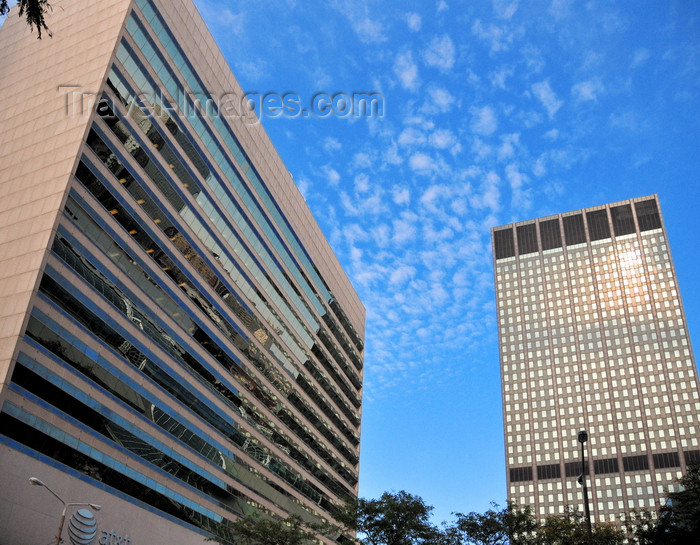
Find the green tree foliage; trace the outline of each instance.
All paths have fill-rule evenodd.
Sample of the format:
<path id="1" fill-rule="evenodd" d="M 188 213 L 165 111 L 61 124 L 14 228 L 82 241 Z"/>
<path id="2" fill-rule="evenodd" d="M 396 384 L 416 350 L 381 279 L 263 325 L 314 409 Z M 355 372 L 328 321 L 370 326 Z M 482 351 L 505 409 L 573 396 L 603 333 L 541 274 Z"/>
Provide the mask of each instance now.
<path id="1" fill-rule="evenodd" d="M 303 545 L 315 538 L 315 533 L 305 530 L 299 517 L 291 516 L 284 520 L 276 520 L 260 517 L 253 517 L 241 519 L 233 523 L 230 529 L 242 545 Z"/>
<path id="2" fill-rule="evenodd" d="M 646 537 L 651 545 L 679 545 L 700 544 L 700 465 L 689 468 L 685 476 L 679 479 L 680 490 L 673 492 L 668 492 L 667 497 L 667 504 L 660 509 L 657 523 L 646 533 Z"/>
<path id="3" fill-rule="evenodd" d="M 588 545 L 588 530 L 585 516 L 580 512 L 573 510 L 569 510 L 561 516 L 550 516 L 538 527 L 532 541 L 527 542 L 533 545 Z M 593 526 L 592 539 L 593 545 L 623 545 L 627 536 L 623 531 L 613 524 L 599 523 Z"/>
<path id="4" fill-rule="evenodd" d="M 654 545 L 654 535 L 657 521 L 656 514 L 648 509 L 642 509 L 633 512 L 623 523 L 623 527 L 630 539 L 631 545 Z"/>
<path id="5" fill-rule="evenodd" d="M 521 509 L 511 504 L 499 511 L 496 505 L 484 513 L 457 514 L 457 521 L 453 527 L 448 528 L 452 545 L 588 545 L 588 536 L 587 525 L 584 515 L 572 509 L 560 516 L 552 516 L 539 523 L 535 520 L 532 510 L 528 507 Z M 593 530 L 593 545 L 622 545 L 625 541 L 626 534 L 613 524 L 597 524 Z"/>
<path id="6" fill-rule="evenodd" d="M 339 517 L 339 521 L 358 533 L 358 542 L 364 545 L 434 545 L 445 543 L 445 534 L 430 522 L 430 516 L 433 508 L 425 503 L 419 496 L 415 496 L 404 491 L 396 493 L 385 492 L 379 499 L 373 500 L 359 499 L 348 504 L 343 514 Z"/>
<path id="7" fill-rule="evenodd" d="M 482 514 L 474 512 L 465 515 L 460 513 L 456 514 L 457 519 L 455 524 L 446 531 L 459 543 L 467 545 L 524 545 L 529 543 L 529 537 L 535 530 L 537 526 L 530 508 L 520 509 L 512 503 L 505 508 L 498 511 L 498 505 L 494 503 L 491 509 Z"/>
<path id="8" fill-rule="evenodd" d="M 211 539 L 220 543 L 234 543 L 238 545 L 308 545 L 314 543 L 319 536 L 331 531 L 333 527 L 321 524 L 306 524 L 299 516 L 291 515 L 284 519 L 276 519 L 268 518 L 256 513 L 233 522 L 221 528 L 220 536 Z"/>
<path id="9" fill-rule="evenodd" d="M 512 504 L 500 510 L 496 503 L 484 513 L 455 514 L 456 520 L 439 528 L 431 522 L 432 507 L 426 504 L 421 497 L 403 491 L 396 493 L 385 493 L 378 499 L 368 500 L 362 498 L 348 502 L 336 517 L 341 526 L 305 524 L 299 517 L 292 516 L 282 520 L 273 520 L 256 515 L 247 517 L 226 526 L 218 542 L 240 545 L 310 545 L 321 536 L 341 536 L 356 533 L 357 545 L 589 545 L 587 523 L 584 515 L 577 510 L 568 510 L 562 515 L 548 517 L 542 522 L 537 522 L 530 507 L 520 508 Z M 592 545 L 700 545 L 700 467 L 693 467 L 679 480 L 680 490 L 666 494 L 669 502 L 660 510 L 658 519 L 649 511 L 641 511 L 633 514 L 621 528 L 614 524 L 598 523 L 593 526 Z"/>
<path id="10" fill-rule="evenodd" d="M 36 28 L 38 34 L 37 38 L 41 39 L 43 30 L 51 37 L 51 33 L 46 24 L 45 15 L 52 8 L 48 0 L 19 0 L 19 16 L 25 16 L 27 23 L 32 31 Z M 5 15 L 9 10 L 8 0 L 0 0 L 0 15 Z"/>

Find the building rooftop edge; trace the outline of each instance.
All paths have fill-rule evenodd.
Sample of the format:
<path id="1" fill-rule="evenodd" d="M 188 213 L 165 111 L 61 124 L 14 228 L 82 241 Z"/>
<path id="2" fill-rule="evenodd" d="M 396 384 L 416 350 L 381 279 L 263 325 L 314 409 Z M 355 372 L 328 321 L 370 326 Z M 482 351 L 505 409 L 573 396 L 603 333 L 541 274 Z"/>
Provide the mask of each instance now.
<path id="1" fill-rule="evenodd" d="M 534 218 L 509 223 L 491 227 L 491 232 L 498 231 L 507 228 L 520 225 L 528 224 L 539 220 L 557 218 L 555 217 L 573 215 L 580 212 L 584 212 L 601 209 L 603 207 L 610 206 L 614 206 L 633 203 L 654 198 L 658 201 L 658 193 L 651 194 L 613 202 L 600 204 L 573 210 L 541 216 Z"/>

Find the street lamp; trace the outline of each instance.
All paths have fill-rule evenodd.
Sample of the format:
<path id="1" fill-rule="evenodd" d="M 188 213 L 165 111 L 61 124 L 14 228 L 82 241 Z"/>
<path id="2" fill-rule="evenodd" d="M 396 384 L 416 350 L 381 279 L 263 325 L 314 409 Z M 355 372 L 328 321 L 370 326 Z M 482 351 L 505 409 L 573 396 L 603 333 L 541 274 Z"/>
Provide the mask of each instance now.
<path id="1" fill-rule="evenodd" d="M 67 503 L 61 498 L 43 482 L 39 479 L 34 477 L 30 477 L 29 480 L 32 485 L 44 487 L 63 504 L 63 508 L 56 538 L 55 545 L 60 545 L 61 537 L 66 514 L 67 508 L 73 506 L 88 506 L 97 511 L 101 510 L 101 506 L 96 504 L 88 503 Z"/>
<path id="2" fill-rule="evenodd" d="M 589 545 L 593 544 L 592 535 L 592 530 L 587 487 L 585 457 L 585 449 L 584 445 L 588 438 L 587 431 L 583 430 L 578 432 L 578 440 L 581 444 L 581 465 L 582 467 L 581 474 L 578 480 L 579 484 L 582 484 L 583 488 L 584 504 L 584 508 L 587 524 L 588 541 Z"/>

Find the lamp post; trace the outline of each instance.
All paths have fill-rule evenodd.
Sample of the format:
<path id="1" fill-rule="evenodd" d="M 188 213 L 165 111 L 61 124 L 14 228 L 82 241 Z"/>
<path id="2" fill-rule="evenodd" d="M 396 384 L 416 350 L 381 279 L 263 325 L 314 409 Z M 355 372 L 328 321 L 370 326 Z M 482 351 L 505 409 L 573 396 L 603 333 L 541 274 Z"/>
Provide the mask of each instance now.
<path id="1" fill-rule="evenodd" d="M 32 485 L 44 487 L 63 504 L 63 508 L 56 538 L 55 545 L 60 545 L 61 537 L 66 514 L 68 507 L 83 506 L 88 506 L 97 511 L 101 510 L 101 506 L 93 503 L 74 503 L 76 502 L 67 503 L 61 498 L 43 482 L 39 479 L 34 477 L 30 477 L 29 480 Z"/>
<path id="2" fill-rule="evenodd" d="M 587 524 L 588 544 L 593 545 L 591 519 L 590 514 L 587 485 L 585 459 L 585 443 L 588 439 L 587 431 L 583 430 L 578 432 L 578 440 L 581 444 L 581 462 L 582 468 L 581 475 L 578 480 L 579 484 L 582 484 L 583 488 L 584 504 L 584 508 Z"/>

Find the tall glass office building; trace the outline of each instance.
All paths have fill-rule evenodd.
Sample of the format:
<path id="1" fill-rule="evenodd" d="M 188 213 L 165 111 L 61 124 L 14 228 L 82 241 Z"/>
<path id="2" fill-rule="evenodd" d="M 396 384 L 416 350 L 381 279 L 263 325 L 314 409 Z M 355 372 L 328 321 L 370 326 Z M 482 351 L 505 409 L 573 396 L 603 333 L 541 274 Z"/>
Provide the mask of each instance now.
<path id="1" fill-rule="evenodd" d="M 680 294 L 657 196 L 649 196 L 497 227 L 492 230 L 499 331 L 508 493 L 509 501 L 532 507 L 539 518 L 563 513 L 567 506 L 584 512 L 582 488 L 577 481 L 582 472 L 579 431 L 588 430 L 584 453 L 588 468 L 589 502 L 593 521 L 619 521 L 634 509 L 658 507 L 665 492 L 692 462 L 700 462 L 700 387 Z"/>
<path id="2" fill-rule="evenodd" d="M 244 95 L 191 0 L 57 0 L 47 21 L 54 37 L 36 40 L 14 9 L 0 31 L 0 490 L 0 544 L 34 545 L 54 539 L 62 508 L 52 491 L 67 503 L 94 504 L 70 506 L 62 538 L 74 544 L 194 545 L 215 534 L 226 535 L 226 523 L 253 512 L 279 517 L 294 514 L 309 522 L 331 521 L 342 500 L 357 495 L 365 310 L 263 128 L 248 113 L 224 111 L 219 98 Z M 29 483 L 33 476 L 51 490 Z"/>

